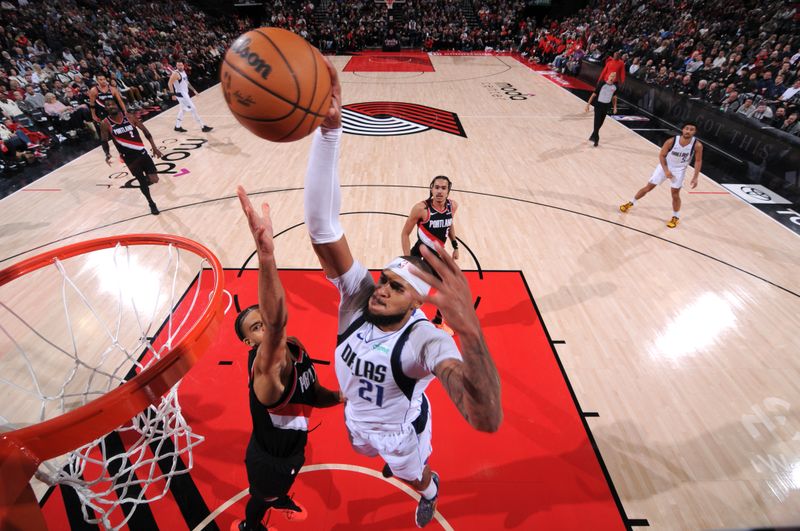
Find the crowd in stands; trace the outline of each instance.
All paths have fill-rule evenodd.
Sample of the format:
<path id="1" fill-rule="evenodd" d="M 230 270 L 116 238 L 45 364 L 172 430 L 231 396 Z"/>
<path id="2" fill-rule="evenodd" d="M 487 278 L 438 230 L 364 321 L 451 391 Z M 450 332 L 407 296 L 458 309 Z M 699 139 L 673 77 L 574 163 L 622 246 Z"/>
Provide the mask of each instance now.
<path id="1" fill-rule="evenodd" d="M 570 18 L 537 29 L 528 52 L 539 60 L 560 68 L 576 54 L 599 63 L 616 59 L 625 65 L 622 75 L 628 75 L 650 84 L 666 87 L 683 96 L 703 101 L 723 112 L 735 113 L 796 136 L 800 136 L 800 34 L 795 6 L 780 0 L 751 1 L 741 0 L 599 0 Z"/>
<path id="2" fill-rule="evenodd" d="M 105 75 L 124 96 L 131 110 L 157 110 L 170 104 L 166 82 L 177 60 L 184 62 L 193 85 L 202 89 L 215 83 L 220 60 L 232 38 L 257 24 L 281 27 L 296 32 L 327 53 L 349 53 L 367 48 L 478 51 L 518 51 L 530 60 L 550 64 L 559 71 L 578 74 L 582 59 L 619 66 L 622 83 L 627 75 L 711 104 L 722 112 L 735 113 L 800 137 L 800 39 L 794 7 L 780 0 L 593 0 L 588 7 L 560 21 L 534 19 L 527 15 L 525 0 L 473 0 L 472 6 L 459 0 L 398 0 L 392 7 L 370 0 L 321 0 L 324 10 L 309 0 L 277 0 L 265 3 L 259 21 L 232 16 L 213 17 L 182 0 L 167 0 L 137 3 L 120 0 L 3 0 L 0 4 L 0 108 L 5 122 L 0 126 L 0 150 L 4 160 L 41 157 L 45 141 L 97 133 L 86 104 L 97 75 Z"/>
<path id="3" fill-rule="evenodd" d="M 193 86 L 205 88 L 216 82 L 219 62 L 230 40 L 243 31 L 245 22 L 241 20 L 215 19 L 181 1 L 130 2 L 123 0 L 5 0 L 0 5 L 0 107 L 4 120 L 0 130 L 0 154 L 6 165 L 22 164 L 46 156 L 45 150 L 80 135 L 97 135 L 97 126 L 91 117 L 88 94 L 98 75 L 105 75 L 124 97 L 129 110 L 136 112 L 156 111 L 173 104 L 167 92 L 167 81 L 177 61 L 185 61 Z"/>

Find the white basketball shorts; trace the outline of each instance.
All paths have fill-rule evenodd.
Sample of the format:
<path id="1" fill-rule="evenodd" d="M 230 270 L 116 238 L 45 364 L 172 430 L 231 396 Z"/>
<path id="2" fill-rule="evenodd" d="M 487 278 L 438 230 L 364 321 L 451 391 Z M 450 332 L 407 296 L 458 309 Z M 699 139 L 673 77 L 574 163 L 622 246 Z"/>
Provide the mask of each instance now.
<path id="1" fill-rule="evenodd" d="M 427 422 L 421 433 L 417 434 L 412 425 L 365 423 L 346 419 L 346 423 L 353 448 L 359 453 L 371 457 L 379 455 L 389 466 L 396 477 L 408 481 L 417 481 L 421 479 L 426 463 L 432 452 L 432 421 L 429 409 Z"/>
<path id="2" fill-rule="evenodd" d="M 676 189 L 680 189 L 683 185 L 686 168 L 675 168 L 677 169 L 670 168 L 673 178 L 671 181 L 671 188 Z M 655 185 L 659 185 L 667 179 L 665 174 L 661 165 L 659 164 L 654 170 L 649 182 Z"/>

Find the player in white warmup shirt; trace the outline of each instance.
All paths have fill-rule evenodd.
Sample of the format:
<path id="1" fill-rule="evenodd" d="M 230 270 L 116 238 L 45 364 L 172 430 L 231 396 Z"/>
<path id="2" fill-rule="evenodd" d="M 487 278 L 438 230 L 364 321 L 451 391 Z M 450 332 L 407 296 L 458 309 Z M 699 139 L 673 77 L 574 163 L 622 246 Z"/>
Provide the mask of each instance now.
<path id="1" fill-rule="evenodd" d="M 681 134 L 667 140 L 664 144 L 659 155 L 660 163 L 656 168 L 647 184 L 637 192 L 632 200 L 618 207 L 623 213 L 627 212 L 643 197 L 661 183 L 668 179 L 671 181 L 671 187 L 673 212 L 671 218 L 667 223 L 667 227 L 674 228 L 679 224 L 681 202 L 680 193 L 687 168 L 694 157 L 694 174 L 690 183 L 691 188 L 696 188 L 702 164 L 703 145 L 695 137 L 697 128 L 695 124 L 687 121 L 682 128 Z"/>
<path id="2" fill-rule="evenodd" d="M 189 94 L 190 89 L 197 94 L 197 92 L 188 81 L 188 77 L 185 71 L 185 66 L 183 62 L 176 62 L 176 68 L 172 73 L 168 82 L 169 89 L 172 94 L 172 99 L 177 101 L 180 107 L 176 119 L 174 130 L 180 132 L 187 132 L 182 126 L 183 117 L 185 112 L 190 112 L 195 120 L 202 128 L 202 132 L 210 132 L 213 128 L 205 124 L 200 117 L 193 103 Z"/>
<path id="3" fill-rule="evenodd" d="M 439 475 L 427 465 L 431 452 L 431 407 L 424 393 L 428 384 L 437 376 L 455 405 L 470 425 L 481 431 L 494 432 L 499 428 L 502 418 L 499 376 L 484 340 L 467 281 L 451 256 L 438 245 L 437 253 L 422 249 L 424 260 L 410 256 L 395 258 L 384 268 L 376 285 L 365 266 L 354 260 L 339 221 L 340 197 L 338 162 L 341 134 L 341 89 L 335 68 L 328 62 L 333 87 L 331 108 L 320 129 L 314 132 L 305 183 L 304 201 L 305 221 L 316 253 L 326 275 L 340 291 L 340 298 L 335 365 L 341 391 L 346 396 L 345 419 L 352 446 L 357 452 L 369 456 L 379 456 L 386 462 L 384 476 L 394 475 L 421 494 L 415 516 L 417 527 L 426 526 L 434 516 L 438 497 Z M 424 301 L 437 306 L 461 340 L 461 353 L 449 334 L 434 327 L 419 308 Z"/>

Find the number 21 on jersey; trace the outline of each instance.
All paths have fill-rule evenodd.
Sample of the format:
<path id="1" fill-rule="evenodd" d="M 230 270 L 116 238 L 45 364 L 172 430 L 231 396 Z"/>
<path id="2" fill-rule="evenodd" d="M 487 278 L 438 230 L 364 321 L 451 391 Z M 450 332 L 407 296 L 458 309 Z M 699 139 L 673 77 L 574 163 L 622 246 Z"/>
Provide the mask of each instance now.
<path id="1" fill-rule="evenodd" d="M 362 384 L 359 388 L 358 393 L 359 397 L 360 397 L 368 402 L 374 402 L 378 407 L 382 407 L 384 390 L 382 385 L 376 384 L 369 380 L 363 378 L 358 381 Z"/>

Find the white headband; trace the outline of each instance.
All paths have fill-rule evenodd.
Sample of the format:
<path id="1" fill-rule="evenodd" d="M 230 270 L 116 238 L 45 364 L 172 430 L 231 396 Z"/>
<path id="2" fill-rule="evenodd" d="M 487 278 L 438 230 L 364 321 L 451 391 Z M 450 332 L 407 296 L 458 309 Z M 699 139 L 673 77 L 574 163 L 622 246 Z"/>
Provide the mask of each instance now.
<path id="1" fill-rule="evenodd" d="M 409 283 L 420 295 L 427 296 L 431 288 L 429 284 L 419 277 L 413 274 L 410 268 L 413 265 L 408 261 L 401 257 L 397 257 L 388 264 L 384 268 L 392 271 Z"/>

